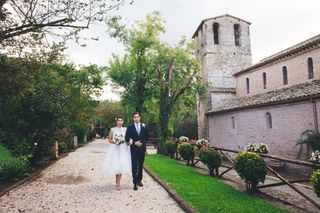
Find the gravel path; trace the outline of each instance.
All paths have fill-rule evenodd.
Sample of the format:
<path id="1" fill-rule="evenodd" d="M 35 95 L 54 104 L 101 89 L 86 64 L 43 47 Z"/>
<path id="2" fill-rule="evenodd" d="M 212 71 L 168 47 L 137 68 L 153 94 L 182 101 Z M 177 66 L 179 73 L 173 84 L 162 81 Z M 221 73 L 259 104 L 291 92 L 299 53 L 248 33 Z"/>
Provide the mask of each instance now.
<path id="1" fill-rule="evenodd" d="M 119 192 L 115 188 L 115 178 L 101 174 L 100 168 L 105 157 L 108 146 L 105 140 L 98 139 L 93 142 L 72 152 L 66 157 L 61 159 L 43 171 L 39 177 L 32 181 L 19 186 L 0 198 L 0 212 L 96 212 L 168 212 L 172 213 L 177 212 L 183 212 L 175 202 L 169 196 L 165 190 L 159 185 L 145 172 L 143 180 L 145 186 L 133 192 L 131 174 L 122 176 L 122 188 Z"/>

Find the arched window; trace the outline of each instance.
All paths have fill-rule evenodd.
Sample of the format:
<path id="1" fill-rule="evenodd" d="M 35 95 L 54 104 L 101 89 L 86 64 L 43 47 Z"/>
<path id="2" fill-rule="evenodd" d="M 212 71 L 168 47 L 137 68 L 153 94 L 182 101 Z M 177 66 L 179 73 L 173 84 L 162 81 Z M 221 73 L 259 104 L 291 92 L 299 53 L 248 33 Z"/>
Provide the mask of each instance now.
<path id="1" fill-rule="evenodd" d="M 235 129 L 235 120 L 234 116 L 231 116 L 232 128 L 233 129 Z"/>
<path id="2" fill-rule="evenodd" d="M 309 79 L 312 79 L 314 77 L 313 68 L 313 59 L 310 57 L 309 57 L 307 62 L 308 64 L 308 75 Z"/>
<path id="3" fill-rule="evenodd" d="M 249 78 L 246 78 L 246 85 L 247 93 L 251 92 L 250 91 L 250 85 Z"/>
<path id="4" fill-rule="evenodd" d="M 268 111 L 266 114 L 266 122 L 267 128 L 271 129 L 272 127 L 272 117 L 270 113 Z"/>
<path id="5" fill-rule="evenodd" d="M 266 75 L 265 71 L 262 75 L 263 79 L 263 88 L 266 89 L 267 79 L 266 80 Z"/>
<path id="6" fill-rule="evenodd" d="M 288 84 L 288 78 L 287 67 L 285 66 L 284 65 L 282 69 L 283 73 L 283 84 L 286 85 Z"/>
<path id="7" fill-rule="evenodd" d="M 218 23 L 214 23 L 213 26 L 213 32 L 214 44 L 219 44 L 219 24 Z"/>
<path id="8" fill-rule="evenodd" d="M 240 46 L 240 25 L 239 24 L 235 24 L 234 27 L 234 32 L 235 44 L 236 46 Z"/>

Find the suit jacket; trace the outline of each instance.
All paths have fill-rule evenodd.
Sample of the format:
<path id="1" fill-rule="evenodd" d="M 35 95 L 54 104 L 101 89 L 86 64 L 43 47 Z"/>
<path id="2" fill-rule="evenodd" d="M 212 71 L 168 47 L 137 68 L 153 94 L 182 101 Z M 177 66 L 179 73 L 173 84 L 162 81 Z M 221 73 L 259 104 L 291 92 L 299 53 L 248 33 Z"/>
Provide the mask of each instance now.
<path id="1" fill-rule="evenodd" d="M 140 141 L 142 142 L 142 146 L 141 147 L 135 146 L 137 145 L 132 144 L 130 149 L 132 150 L 130 151 L 139 151 L 146 152 L 146 142 L 148 138 L 148 133 L 147 128 L 141 125 L 141 122 L 140 125 L 140 133 L 139 135 L 136 129 L 134 124 L 129 125 L 126 132 L 125 139 L 128 143 L 131 137 L 132 140 L 133 138 L 133 142 Z"/>

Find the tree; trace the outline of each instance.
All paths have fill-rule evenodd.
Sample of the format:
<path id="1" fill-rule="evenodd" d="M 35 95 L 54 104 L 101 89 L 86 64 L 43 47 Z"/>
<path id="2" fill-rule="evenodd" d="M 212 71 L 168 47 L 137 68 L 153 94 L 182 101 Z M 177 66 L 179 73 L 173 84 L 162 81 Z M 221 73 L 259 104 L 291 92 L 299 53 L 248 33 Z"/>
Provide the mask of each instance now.
<path id="1" fill-rule="evenodd" d="M 87 28 L 94 23 L 102 23 L 107 19 L 111 10 L 115 10 L 124 4 L 125 0 L 40 0 L 22 0 L 18 1 L 12 0 L 0 0 L 0 47 L 9 51 L 15 51 L 23 49 L 26 47 L 31 48 L 36 48 L 40 45 L 42 46 L 46 40 L 57 40 L 58 37 L 62 43 L 69 39 L 74 38 L 78 40 L 80 31 Z M 52 38 L 48 38 L 48 36 L 52 36 Z M 129 3 L 132 4 L 133 0 Z"/>
<path id="2" fill-rule="evenodd" d="M 175 107 L 176 107 L 178 102 L 183 96 L 191 93 L 195 95 L 203 92 L 203 87 L 201 79 L 198 75 L 199 67 L 200 69 L 199 63 L 193 54 L 195 49 L 193 43 L 187 42 L 184 38 L 177 46 L 171 46 L 164 44 L 162 44 L 157 47 L 156 55 L 154 58 L 154 62 L 157 66 L 157 77 L 159 88 L 159 121 L 161 134 L 160 147 L 160 152 L 163 152 L 163 144 L 168 136 L 168 128 L 169 120 Z"/>
<path id="3" fill-rule="evenodd" d="M 203 94 L 205 87 L 198 75 L 199 67 L 199 63 L 194 56 L 195 46 L 193 42 L 187 42 L 185 38 L 177 45 L 172 46 L 160 41 L 159 34 L 164 32 L 163 23 L 158 13 L 153 13 L 155 14 L 147 16 L 145 23 L 140 21 L 138 27 L 128 31 L 125 27 L 118 24 L 117 20 L 111 23 L 113 27 L 112 35 L 124 43 L 126 48 L 126 54 L 124 57 L 114 56 L 110 63 L 109 75 L 114 83 L 125 88 L 123 98 L 125 104 L 134 104 L 137 110 L 146 109 L 143 111 L 148 112 L 147 106 L 153 106 L 152 101 L 156 100 L 158 108 L 157 112 L 161 138 L 160 147 L 160 151 L 163 151 L 163 143 L 166 139 L 168 135 L 168 124 L 173 111 L 183 99 L 186 101 L 192 96 L 194 97 L 198 94 Z"/>
<path id="4" fill-rule="evenodd" d="M 154 70 L 151 58 L 152 51 L 154 51 L 154 46 L 159 43 L 159 35 L 164 32 L 163 21 L 159 18 L 159 13 L 156 12 L 152 15 L 148 15 L 145 22 L 138 22 L 136 28 L 131 29 L 127 29 L 126 26 L 119 23 L 120 19 L 118 18 L 113 19 L 107 24 L 110 28 L 110 34 L 112 37 L 117 38 L 126 47 L 126 55 L 123 57 L 115 56 L 110 62 L 108 73 L 112 81 L 117 85 L 124 88 L 123 99 L 124 104 L 132 106 L 136 111 L 145 112 L 145 100 L 152 96 L 152 90 L 147 89 L 148 85 L 152 80 Z"/>
<path id="5" fill-rule="evenodd" d="M 123 109 L 121 105 L 121 102 L 105 101 L 104 101 L 100 103 L 97 109 L 95 114 L 96 120 L 96 124 L 99 125 L 101 124 L 108 128 L 109 128 L 115 125 L 115 117 L 118 115 L 123 115 L 124 110 Z M 128 121 L 125 120 L 126 124 Z"/>

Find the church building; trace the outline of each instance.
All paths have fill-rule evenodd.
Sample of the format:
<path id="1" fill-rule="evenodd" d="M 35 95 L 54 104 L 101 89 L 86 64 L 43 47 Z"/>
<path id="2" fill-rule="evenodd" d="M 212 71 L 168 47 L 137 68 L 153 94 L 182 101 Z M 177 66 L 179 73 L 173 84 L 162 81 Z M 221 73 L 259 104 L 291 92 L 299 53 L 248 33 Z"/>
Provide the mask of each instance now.
<path id="1" fill-rule="evenodd" d="M 210 144 L 219 147 L 240 150 L 249 143 L 264 143 L 268 145 L 271 154 L 294 159 L 298 158 L 300 147 L 295 144 L 305 130 L 319 131 L 320 113 L 320 34 L 264 59 L 253 65 L 252 64 L 251 54 L 249 22 L 230 15 L 223 15 L 202 20 L 193 36 L 198 42 L 197 56 L 201 62 L 200 76 L 211 85 L 207 92 L 207 101 L 198 101 L 198 127 L 199 137 L 209 138 Z M 308 156 L 301 156 L 305 159 Z"/>

